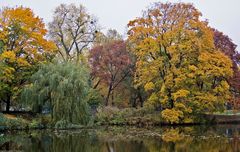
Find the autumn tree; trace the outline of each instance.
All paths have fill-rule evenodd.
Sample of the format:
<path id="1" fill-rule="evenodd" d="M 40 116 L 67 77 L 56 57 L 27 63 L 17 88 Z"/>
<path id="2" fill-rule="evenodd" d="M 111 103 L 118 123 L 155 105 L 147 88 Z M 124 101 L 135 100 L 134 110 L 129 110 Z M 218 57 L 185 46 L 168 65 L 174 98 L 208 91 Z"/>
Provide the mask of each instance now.
<path id="1" fill-rule="evenodd" d="M 239 93 L 240 87 L 240 72 L 239 68 L 240 60 L 240 54 L 236 51 L 237 45 L 233 43 L 231 39 L 226 35 L 219 31 L 215 29 L 213 29 L 214 33 L 214 41 L 215 47 L 225 54 L 226 55 L 231 59 L 232 63 L 233 76 L 230 78 L 228 80 L 229 83 L 231 88 L 230 89 L 233 95 L 232 102 L 233 103 L 235 108 L 239 108 L 240 98 L 240 91 Z"/>
<path id="2" fill-rule="evenodd" d="M 49 35 L 52 40 L 56 43 L 58 48 L 58 52 L 61 58 L 65 61 L 75 60 L 79 61 L 80 57 L 82 54 L 84 49 L 86 49 L 94 40 L 98 31 L 97 28 L 97 24 L 96 19 L 89 15 L 85 7 L 81 5 L 77 6 L 73 4 L 68 5 L 64 4 L 62 4 L 56 8 L 54 12 L 53 21 L 49 23 Z"/>
<path id="3" fill-rule="evenodd" d="M 103 84 L 107 86 L 107 93 L 105 97 L 105 105 L 108 105 L 110 96 L 113 92 L 126 77 L 130 74 L 131 70 L 130 71 L 131 62 L 128 51 L 127 51 L 126 47 L 126 43 L 122 40 L 113 40 L 106 43 L 100 45 L 100 44 L 93 47 L 90 51 L 89 57 L 89 61 L 91 65 L 92 71 L 91 75 L 97 80 L 95 85 L 95 89 L 99 84 Z"/>
<path id="4" fill-rule="evenodd" d="M 133 84 L 134 78 L 133 80 L 134 74 L 134 69 L 135 61 L 134 56 L 132 53 L 128 52 L 129 59 L 131 60 L 131 65 L 128 70 L 131 71 L 123 80 L 114 90 L 111 95 L 113 97 L 114 95 L 115 102 L 114 100 L 114 105 L 120 107 L 127 107 L 131 106 L 134 107 L 143 106 L 144 98 L 143 93 L 144 95 L 144 89 L 143 91 L 142 87 L 137 87 L 135 88 Z M 114 41 L 122 41 L 123 37 L 114 29 L 109 29 L 106 33 L 106 34 L 99 32 L 96 37 L 95 42 L 94 40 L 93 46 L 99 46 L 108 44 L 113 42 Z M 93 88 L 97 91 L 101 92 L 102 95 L 105 96 L 108 89 L 106 89 L 107 86 L 103 83 L 99 77 L 93 73 L 92 73 L 91 77 L 93 84 Z"/>
<path id="5" fill-rule="evenodd" d="M 181 3 L 156 3 L 143 13 L 143 16 L 129 22 L 128 27 L 129 41 L 131 44 L 131 50 L 137 57 L 135 80 L 137 85 L 144 86 L 145 90 L 149 92 L 148 105 L 153 105 L 162 109 L 162 115 L 165 120 L 172 123 L 177 123 L 181 121 L 188 122 L 192 121 L 191 116 L 204 112 L 210 112 L 223 109 L 225 102 L 229 100 L 229 86 L 227 79 L 232 75 L 231 62 L 228 57 L 216 49 L 214 45 L 213 32 L 208 26 L 206 22 L 200 20 L 201 13 L 191 4 Z"/>
<path id="6" fill-rule="evenodd" d="M 54 43 L 45 39 L 47 31 L 44 24 L 40 18 L 34 15 L 31 9 L 22 7 L 18 7 L 14 8 L 4 8 L 0 13 L 0 65 L 1 70 L 0 75 L 0 101 L 6 103 L 6 111 L 9 111 L 11 101 L 15 101 L 17 96 L 26 82 L 33 72 L 37 70 L 37 66 L 41 63 L 43 63 L 49 60 L 54 56 L 56 48 Z"/>

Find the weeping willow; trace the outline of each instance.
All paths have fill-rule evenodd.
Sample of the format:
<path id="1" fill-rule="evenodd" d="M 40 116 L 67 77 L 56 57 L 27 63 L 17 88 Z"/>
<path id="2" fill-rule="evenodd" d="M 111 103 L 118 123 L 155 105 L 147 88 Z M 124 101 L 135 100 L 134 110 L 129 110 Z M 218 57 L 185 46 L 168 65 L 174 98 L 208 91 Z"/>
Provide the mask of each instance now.
<path id="1" fill-rule="evenodd" d="M 62 63 L 60 64 L 53 64 L 43 65 L 38 72 L 37 72 L 32 76 L 31 81 L 32 82 L 22 93 L 22 98 L 23 102 L 31 106 L 33 111 L 40 112 L 42 107 L 47 103 L 49 103 L 52 110 L 51 110 L 53 121 L 55 122 L 64 120 L 65 121 L 76 124 L 86 124 L 89 119 L 89 108 L 86 100 L 89 90 L 89 85 L 88 81 L 89 75 L 88 71 L 86 67 L 70 63 Z"/>

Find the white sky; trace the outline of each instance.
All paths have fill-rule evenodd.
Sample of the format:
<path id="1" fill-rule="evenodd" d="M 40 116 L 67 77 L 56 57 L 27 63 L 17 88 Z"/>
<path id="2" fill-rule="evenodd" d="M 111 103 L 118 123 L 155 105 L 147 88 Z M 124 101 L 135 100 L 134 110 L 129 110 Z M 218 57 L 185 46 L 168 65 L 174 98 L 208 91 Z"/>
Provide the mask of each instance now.
<path id="1" fill-rule="evenodd" d="M 83 4 L 87 9 L 89 13 L 94 15 L 99 19 L 99 23 L 105 30 L 109 28 L 115 29 L 122 34 L 126 34 L 126 26 L 128 21 L 140 16 L 142 11 L 146 9 L 151 3 L 156 2 L 156 0 L 0 0 L 0 7 L 7 6 L 13 7 L 23 5 L 21 6 L 29 7 L 34 10 L 35 14 L 43 18 L 46 23 L 51 21 L 52 16 L 54 8 L 63 2 L 68 4 L 72 3 L 79 4 Z M 194 4 L 202 13 L 204 18 L 208 19 L 211 26 L 223 32 L 229 36 L 238 46 L 238 50 L 240 50 L 240 7 L 240 0 L 167 0 L 173 2 L 190 2 Z M 166 0 L 161 0 L 161 2 L 166 2 Z"/>

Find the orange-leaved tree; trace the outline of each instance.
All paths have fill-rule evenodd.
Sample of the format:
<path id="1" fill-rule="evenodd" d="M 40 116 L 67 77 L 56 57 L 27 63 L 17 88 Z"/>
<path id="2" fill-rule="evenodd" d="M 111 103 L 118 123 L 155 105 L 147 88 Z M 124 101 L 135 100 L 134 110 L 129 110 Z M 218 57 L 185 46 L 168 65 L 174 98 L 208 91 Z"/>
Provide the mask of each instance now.
<path id="1" fill-rule="evenodd" d="M 208 27 L 207 22 L 199 20 L 201 14 L 192 4 L 184 3 L 154 3 L 148 10 L 143 13 L 143 16 L 129 22 L 128 27 L 129 41 L 131 45 L 131 50 L 137 57 L 135 80 L 137 85 L 141 85 L 150 93 L 147 103 L 156 107 L 163 109 L 161 113 L 163 118 L 170 123 L 189 122 L 193 121 L 193 116 L 200 113 L 221 110 L 224 108 L 224 103 L 229 100 L 230 95 L 228 82 L 226 80 L 232 75 L 231 60 L 221 52 L 215 48 L 212 29 Z"/>
<path id="2" fill-rule="evenodd" d="M 0 66 L 1 70 L 0 77 L 0 101 L 6 103 L 6 111 L 9 111 L 11 101 L 16 101 L 21 89 L 27 81 L 29 77 L 32 73 L 36 71 L 38 65 L 52 59 L 55 53 L 56 47 L 54 43 L 45 39 L 47 31 L 43 22 L 41 18 L 35 16 L 31 9 L 22 7 L 17 7 L 15 8 L 4 8 L 0 13 Z"/>

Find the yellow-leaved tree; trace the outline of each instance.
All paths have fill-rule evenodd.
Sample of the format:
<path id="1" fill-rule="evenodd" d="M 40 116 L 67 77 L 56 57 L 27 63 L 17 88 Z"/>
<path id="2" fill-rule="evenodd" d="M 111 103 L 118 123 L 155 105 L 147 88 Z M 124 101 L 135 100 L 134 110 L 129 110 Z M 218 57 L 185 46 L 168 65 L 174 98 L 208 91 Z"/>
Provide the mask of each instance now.
<path id="1" fill-rule="evenodd" d="M 228 57 L 215 48 L 214 43 L 212 30 L 208 26 L 207 22 L 199 20 L 201 14 L 192 4 L 182 3 L 156 3 L 143 13 L 143 16 L 129 22 L 128 26 L 129 42 L 131 47 L 131 51 L 135 54 L 137 58 L 135 79 L 136 85 L 140 85 L 144 86 L 145 90 L 150 93 L 147 104 L 163 109 L 161 113 L 163 118 L 170 123 L 189 122 L 193 121 L 192 116 L 200 113 L 217 111 L 224 109 L 224 104 L 229 98 L 229 83 L 225 80 L 232 75 L 231 62 Z"/>
<path id="2" fill-rule="evenodd" d="M 0 15 L 0 79 L 0 102 L 6 103 L 6 111 L 9 111 L 11 101 L 16 101 L 16 98 L 19 93 L 31 74 L 36 71 L 38 65 L 47 61 L 51 60 L 55 53 L 56 47 L 53 42 L 49 41 L 45 38 L 47 31 L 43 22 L 41 18 L 35 16 L 31 9 L 22 7 L 17 7 L 15 8 L 5 8 L 1 10 Z"/>

